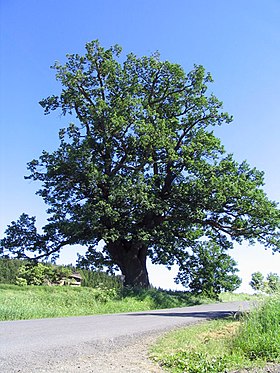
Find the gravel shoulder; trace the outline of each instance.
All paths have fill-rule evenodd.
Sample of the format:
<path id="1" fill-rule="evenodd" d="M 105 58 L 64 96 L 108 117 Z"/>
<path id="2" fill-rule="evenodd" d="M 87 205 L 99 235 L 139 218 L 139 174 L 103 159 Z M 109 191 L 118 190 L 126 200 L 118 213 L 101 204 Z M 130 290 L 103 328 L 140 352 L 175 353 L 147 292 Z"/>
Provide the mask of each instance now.
<path id="1" fill-rule="evenodd" d="M 79 372 L 86 373 L 98 373 L 102 372 L 107 373 L 111 372 L 118 373 L 163 373 L 164 371 L 161 367 L 149 359 L 148 350 L 150 345 L 156 342 L 158 335 L 148 335 L 137 339 L 132 343 L 127 343 L 117 347 L 111 346 L 111 351 L 107 351 L 99 354 L 84 356 L 80 358 L 69 360 L 61 364 L 57 364 L 50 369 L 36 370 L 39 373 L 49 373 L 53 372 L 62 373 L 75 373 Z"/>
<path id="2" fill-rule="evenodd" d="M 149 359 L 149 348 L 163 333 L 148 333 L 144 335 L 132 336 L 128 338 L 120 338 L 109 341 L 104 341 L 99 345 L 87 345 L 77 348 L 70 348 L 67 352 L 67 357 L 61 358 L 61 352 L 58 350 L 54 350 L 44 356 L 44 364 L 35 353 L 32 357 L 32 364 L 28 361 L 23 361 L 17 366 L 12 362 L 0 360 L 0 371 L 7 373 L 75 373 L 79 372 L 84 373 L 108 373 L 112 372 L 117 373 L 161 373 L 165 372 L 159 365 Z"/>
<path id="3" fill-rule="evenodd" d="M 149 347 L 157 341 L 162 335 L 162 333 L 153 333 L 124 340 L 120 340 L 99 346 L 99 351 L 92 354 L 84 354 L 79 356 L 75 354 L 69 355 L 68 359 L 62 362 L 50 360 L 44 367 L 37 364 L 35 359 L 32 367 L 28 366 L 21 368 L 13 368 L 5 373 L 75 373 L 79 372 L 84 373 L 108 373 L 112 372 L 117 373 L 162 373 L 166 372 L 160 365 L 152 361 L 149 357 Z M 280 364 L 268 364 L 263 368 L 244 369 L 227 373 L 280 373 Z"/>
<path id="4" fill-rule="evenodd" d="M 229 373 L 280 373 L 280 364 L 275 364 L 269 363 L 263 368 L 262 368 L 244 369 L 232 372 Z"/>

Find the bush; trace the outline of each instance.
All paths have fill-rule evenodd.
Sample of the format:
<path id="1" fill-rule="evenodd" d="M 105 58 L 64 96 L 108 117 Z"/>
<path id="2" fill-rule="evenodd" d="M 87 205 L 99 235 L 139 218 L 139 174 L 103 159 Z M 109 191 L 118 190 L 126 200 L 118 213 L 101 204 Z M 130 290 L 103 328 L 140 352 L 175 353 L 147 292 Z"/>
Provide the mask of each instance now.
<path id="1" fill-rule="evenodd" d="M 253 289 L 253 290 L 258 291 L 262 291 L 264 286 L 264 277 L 262 273 L 260 272 L 254 272 L 252 275 L 252 276 L 251 280 L 249 284 Z"/>
<path id="2" fill-rule="evenodd" d="M 102 287 L 104 288 L 96 288 L 92 289 L 92 293 L 91 293 L 93 297 L 96 301 L 101 303 L 105 303 L 116 298 L 117 297 L 117 293 L 116 289 L 112 288 L 106 288 Z"/>
<path id="3" fill-rule="evenodd" d="M 267 292 L 271 294 L 271 293 L 275 293 L 279 291 L 280 291 L 280 277 L 275 273 L 269 273 L 267 277 Z"/>
<path id="4" fill-rule="evenodd" d="M 186 257 L 185 261 L 180 264 L 179 272 L 176 278 L 176 283 L 181 283 L 186 287 L 194 294 L 203 296 L 218 300 L 221 293 L 225 291 L 234 291 L 241 285 L 241 279 L 235 274 L 238 272 L 237 263 L 227 254 L 225 249 L 217 244 L 216 242 L 209 241 L 207 242 L 199 242 L 192 249 L 192 254 Z"/>
<path id="5" fill-rule="evenodd" d="M 56 284 L 63 279 L 67 279 L 71 275 L 72 271 L 70 268 L 61 266 L 56 266 L 48 264 L 27 262 L 27 263 L 22 264 L 18 270 L 18 274 L 16 278 L 16 284 L 19 285 L 25 284 L 23 280 L 25 280 L 27 285 L 43 285 Z"/>

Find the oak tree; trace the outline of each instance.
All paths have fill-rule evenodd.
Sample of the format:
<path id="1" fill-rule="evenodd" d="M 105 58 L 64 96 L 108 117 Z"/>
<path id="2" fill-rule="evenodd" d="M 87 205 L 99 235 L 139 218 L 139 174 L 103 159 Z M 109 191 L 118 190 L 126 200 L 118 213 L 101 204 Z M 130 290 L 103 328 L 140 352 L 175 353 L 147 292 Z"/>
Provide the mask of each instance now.
<path id="1" fill-rule="evenodd" d="M 125 277 L 125 285 L 149 287 L 146 259 L 150 257 L 153 263 L 160 263 L 169 267 L 177 263 L 181 271 L 186 271 L 183 264 L 194 246 L 203 239 L 211 240 L 221 247 L 227 249 L 236 241 L 260 242 L 267 248 L 279 252 L 279 211 L 276 204 L 268 199 L 263 190 L 263 173 L 251 167 L 245 162 L 237 163 L 230 154 L 226 154 L 221 142 L 213 133 L 213 128 L 231 122 L 232 118 L 222 110 L 222 103 L 206 90 L 212 79 L 202 66 L 195 65 L 192 71 L 186 74 L 180 65 L 161 60 L 158 52 L 149 57 L 138 57 L 131 53 L 125 59 L 121 55 L 121 49 L 118 45 L 105 50 L 97 40 L 86 44 L 86 55 L 70 54 L 65 64 L 56 63 L 53 67 L 63 90 L 58 94 L 50 96 L 40 102 L 46 115 L 56 109 L 66 116 L 72 115 L 72 123 L 59 131 L 60 145 L 54 152 L 44 151 L 38 160 L 31 161 L 28 165 L 30 173 L 27 178 L 42 183 L 38 193 L 48 205 L 49 220 L 40 234 L 35 227 L 35 218 L 24 214 L 7 228 L 6 235 L 1 241 L 2 250 L 23 258 L 56 256 L 65 245 L 82 244 L 88 247 L 84 260 L 89 260 L 94 267 L 118 267 Z M 96 246 L 101 239 L 105 244 L 103 251 L 97 251 Z"/>

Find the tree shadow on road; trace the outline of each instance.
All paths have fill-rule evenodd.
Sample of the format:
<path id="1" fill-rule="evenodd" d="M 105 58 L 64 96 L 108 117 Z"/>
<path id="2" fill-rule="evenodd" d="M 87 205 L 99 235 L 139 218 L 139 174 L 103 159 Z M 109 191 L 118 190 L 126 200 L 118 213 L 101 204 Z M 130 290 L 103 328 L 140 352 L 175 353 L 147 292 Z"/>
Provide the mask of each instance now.
<path id="1" fill-rule="evenodd" d="M 203 312 L 151 312 L 135 313 L 129 314 L 127 315 L 134 316 L 155 316 L 174 317 L 179 317 L 194 318 L 213 319 L 227 317 L 232 316 L 236 313 L 235 312 L 229 311 L 207 311 Z"/>

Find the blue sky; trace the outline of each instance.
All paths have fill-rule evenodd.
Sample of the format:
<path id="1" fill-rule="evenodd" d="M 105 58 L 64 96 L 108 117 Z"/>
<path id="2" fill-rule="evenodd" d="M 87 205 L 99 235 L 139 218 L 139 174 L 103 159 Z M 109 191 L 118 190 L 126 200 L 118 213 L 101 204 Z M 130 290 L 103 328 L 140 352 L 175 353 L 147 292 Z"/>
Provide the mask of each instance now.
<path id="1" fill-rule="evenodd" d="M 44 202 L 34 194 L 40 185 L 23 179 L 26 174 L 26 163 L 40 155 L 43 149 L 51 151 L 58 145 L 58 129 L 65 125 L 65 118 L 61 118 L 57 112 L 45 117 L 37 101 L 59 91 L 59 87 L 54 78 L 54 71 L 49 68 L 56 60 L 64 62 L 66 53 L 83 53 L 85 43 L 98 38 L 103 46 L 108 47 L 116 43 L 122 45 L 124 54 L 131 52 L 141 55 L 148 55 L 157 50 L 161 53 L 162 58 L 181 64 L 187 72 L 196 64 L 202 64 L 212 75 L 215 81 L 209 88 L 224 104 L 224 109 L 234 116 L 234 122 L 216 131 L 228 151 L 233 153 L 238 161 L 246 160 L 252 165 L 265 172 L 265 190 L 271 199 L 280 201 L 280 162 L 279 151 L 280 129 L 279 109 L 280 105 L 280 22 L 280 0 L 274 0 L 210 0 L 117 0 L 24 0 L 0 0 L 0 83 L 0 124 L 1 128 L 0 147 L 0 236 L 12 220 L 16 220 L 22 212 L 37 216 L 38 226 L 44 225 L 46 217 Z M 245 244 L 234 249 L 231 254 L 238 262 L 243 283 L 241 290 L 248 290 L 248 284 L 252 272 L 259 270 L 265 274 L 272 271 L 280 273 L 280 254 L 273 255 L 259 246 L 249 247 Z M 168 273 L 157 267 L 152 267 L 149 272 L 153 285 L 169 288 L 173 286 L 172 278 L 175 273 Z M 66 263 L 75 261 L 75 249 L 71 248 L 61 258 Z"/>

